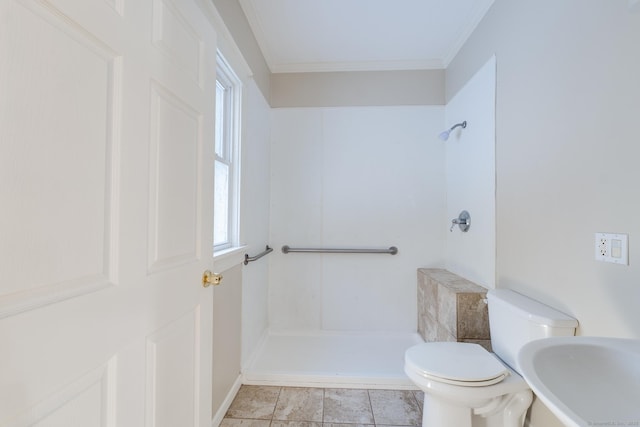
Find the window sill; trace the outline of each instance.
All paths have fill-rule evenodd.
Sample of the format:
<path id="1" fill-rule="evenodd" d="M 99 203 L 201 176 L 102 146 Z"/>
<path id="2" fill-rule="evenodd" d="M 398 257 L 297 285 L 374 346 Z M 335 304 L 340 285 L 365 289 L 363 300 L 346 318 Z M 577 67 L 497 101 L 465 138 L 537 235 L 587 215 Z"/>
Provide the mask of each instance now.
<path id="1" fill-rule="evenodd" d="M 244 262 L 244 252 L 248 245 L 241 245 L 243 246 L 234 247 L 222 250 L 214 253 L 213 257 L 214 267 L 217 272 L 223 272 Z"/>

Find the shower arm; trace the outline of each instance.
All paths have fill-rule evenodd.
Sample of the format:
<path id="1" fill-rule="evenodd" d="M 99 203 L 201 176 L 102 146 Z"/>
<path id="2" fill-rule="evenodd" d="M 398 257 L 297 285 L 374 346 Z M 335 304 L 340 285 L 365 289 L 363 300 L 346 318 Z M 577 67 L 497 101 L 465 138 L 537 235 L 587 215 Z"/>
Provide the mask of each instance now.
<path id="1" fill-rule="evenodd" d="M 466 128 L 467 123 L 468 122 L 464 121 L 461 123 L 456 124 L 449 129 L 449 133 L 458 127 Z"/>

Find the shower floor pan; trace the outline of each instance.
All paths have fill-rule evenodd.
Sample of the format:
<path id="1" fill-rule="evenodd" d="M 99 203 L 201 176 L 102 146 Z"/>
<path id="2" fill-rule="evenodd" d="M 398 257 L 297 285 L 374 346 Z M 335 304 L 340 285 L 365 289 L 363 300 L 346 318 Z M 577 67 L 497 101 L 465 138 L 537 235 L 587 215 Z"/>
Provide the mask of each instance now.
<path id="1" fill-rule="evenodd" d="M 406 349 L 424 341 L 415 333 L 341 333 L 324 332 L 302 333 L 283 333 L 271 332 L 265 337 L 252 360 L 243 371 L 243 383 L 253 385 L 276 385 L 283 386 L 316 387 L 417 389 L 404 373 L 404 354 Z"/>

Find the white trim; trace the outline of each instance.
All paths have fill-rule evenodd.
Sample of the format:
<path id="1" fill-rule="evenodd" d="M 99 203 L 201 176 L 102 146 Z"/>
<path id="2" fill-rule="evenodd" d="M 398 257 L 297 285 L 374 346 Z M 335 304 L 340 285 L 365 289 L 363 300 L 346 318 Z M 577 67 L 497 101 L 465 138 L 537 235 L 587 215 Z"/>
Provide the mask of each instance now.
<path id="1" fill-rule="evenodd" d="M 224 56 L 240 79 L 240 81 L 253 76 L 251 69 L 235 42 L 231 33 L 225 24 L 224 21 L 211 0 L 196 0 L 196 2 L 215 30 L 218 37 L 217 42 L 217 48 Z"/>
<path id="2" fill-rule="evenodd" d="M 408 379 L 405 381 L 393 379 L 373 378 L 347 377 L 336 377 L 311 375 L 283 374 L 247 374 L 243 376 L 243 384 L 250 385 L 278 386 L 291 387 L 339 388 L 366 389 L 420 390 Z"/>
<path id="3" fill-rule="evenodd" d="M 227 411 L 231 405 L 242 384 L 242 378 L 239 374 L 224 400 L 214 415 L 211 422 L 211 427 L 218 427 L 222 422 Z"/>
<path id="4" fill-rule="evenodd" d="M 215 269 L 219 272 L 223 272 L 238 265 L 241 265 L 244 260 L 244 252 L 247 247 L 246 245 L 236 247 L 227 249 L 213 255 L 213 260 Z"/>
<path id="5" fill-rule="evenodd" d="M 253 32 L 261 52 L 271 72 L 273 73 L 273 65 L 275 61 L 274 57 L 272 53 L 273 51 L 266 41 L 267 38 L 260 20 L 251 1 L 245 0 L 239 0 L 240 5 L 249 24 L 250 28 Z"/>
<path id="6" fill-rule="evenodd" d="M 442 59 L 432 59 L 431 60 L 411 61 L 365 61 L 343 62 L 319 62 L 297 63 L 285 63 L 275 64 L 272 62 L 268 62 L 272 73 L 322 72 L 364 71 L 384 71 L 407 70 L 424 70 L 445 69 Z"/>
<path id="7" fill-rule="evenodd" d="M 216 105 L 216 109 L 223 108 L 224 112 L 223 137 L 223 156 L 215 154 L 215 160 L 225 164 L 229 167 L 229 178 L 227 241 L 214 246 L 214 251 L 238 247 L 240 243 L 241 176 L 242 122 L 243 83 L 222 52 L 218 51 L 216 57 L 216 81 L 221 83 L 229 93 L 224 98 L 224 106 Z"/>

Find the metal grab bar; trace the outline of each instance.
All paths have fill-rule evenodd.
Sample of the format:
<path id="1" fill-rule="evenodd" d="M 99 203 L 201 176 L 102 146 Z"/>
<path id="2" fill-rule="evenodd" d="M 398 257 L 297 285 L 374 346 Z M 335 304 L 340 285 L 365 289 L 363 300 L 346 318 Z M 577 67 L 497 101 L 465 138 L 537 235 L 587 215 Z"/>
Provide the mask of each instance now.
<path id="1" fill-rule="evenodd" d="M 255 256 L 251 257 L 247 254 L 245 254 L 244 266 L 245 265 L 246 265 L 250 262 L 255 261 L 272 252 L 274 248 L 270 248 L 267 244 L 266 247 L 264 251 Z"/>
<path id="2" fill-rule="evenodd" d="M 398 247 L 392 246 L 387 249 L 353 249 L 331 248 L 292 248 L 287 245 L 282 246 L 282 251 L 285 255 L 291 252 L 318 253 L 357 253 L 366 254 L 389 254 L 394 255 L 398 253 Z"/>

